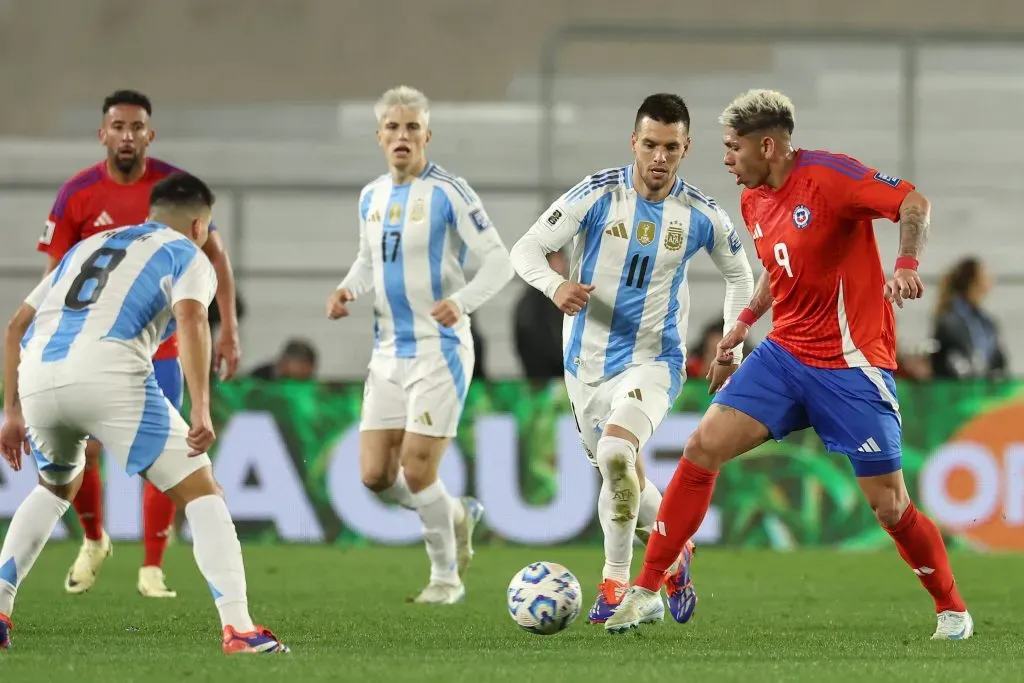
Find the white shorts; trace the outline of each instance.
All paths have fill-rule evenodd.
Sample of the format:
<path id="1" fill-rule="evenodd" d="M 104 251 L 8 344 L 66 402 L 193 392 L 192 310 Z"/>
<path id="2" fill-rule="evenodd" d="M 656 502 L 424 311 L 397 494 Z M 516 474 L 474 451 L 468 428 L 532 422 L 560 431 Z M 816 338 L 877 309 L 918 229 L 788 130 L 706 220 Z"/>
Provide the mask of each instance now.
<path id="1" fill-rule="evenodd" d="M 616 376 L 596 384 L 585 384 L 566 372 L 565 379 L 567 392 L 583 445 L 589 459 L 596 465 L 597 442 L 614 411 L 622 404 L 631 403 L 640 409 L 650 420 L 652 432 L 656 430 L 672 406 L 682 387 L 685 375 L 663 362 L 653 362 L 628 367 Z"/>
<path id="2" fill-rule="evenodd" d="M 402 430 L 434 437 L 455 437 L 473 372 L 475 359 L 473 349 L 460 345 L 451 351 L 408 358 L 373 355 L 369 365 L 369 372 L 364 389 L 360 430 Z"/>
<path id="3" fill-rule="evenodd" d="M 22 397 L 23 410 L 29 433 L 33 455 L 41 478 L 52 485 L 64 485 L 75 479 L 85 467 L 85 436 L 94 437 L 123 466 L 129 475 L 141 474 L 162 492 L 172 488 L 192 473 L 212 463 L 207 454 L 189 457 L 190 448 L 185 441 L 189 427 L 158 386 L 155 374 L 135 380 L 119 375 L 114 382 L 106 381 L 82 382 L 41 390 Z"/>

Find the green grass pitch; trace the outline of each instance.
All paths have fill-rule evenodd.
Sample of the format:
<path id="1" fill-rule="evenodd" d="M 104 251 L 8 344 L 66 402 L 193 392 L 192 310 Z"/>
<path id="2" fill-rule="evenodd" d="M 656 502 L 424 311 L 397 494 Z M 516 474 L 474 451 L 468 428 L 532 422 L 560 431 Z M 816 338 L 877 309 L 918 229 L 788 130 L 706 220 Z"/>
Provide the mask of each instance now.
<path id="1" fill-rule="evenodd" d="M 180 598 L 166 601 L 143 599 L 134 590 L 140 547 L 118 543 L 93 591 L 80 597 L 63 593 L 62 578 L 77 549 L 70 543 L 48 546 L 21 590 L 15 615 L 14 648 L 0 654 L 0 680 L 80 683 L 281 681 L 442 682 L 537 681 L 555 683 L 611 681 L 630 683 L 672 681 L 757 683 L 817 681 L 994 682 L 1024 680 L 1024 556 L 954 554 L 954 569 L 977 624 L 975 638 L 961 643 L 934 643 L 928 639 L 935 625 L 931 601 L 896 554 L 811 551 L 784 553 L 699 549 L 693 568 L 700 601 L 694 621 L 683 626 L 670 621 L 615 638 L 585 622 L 601 566 L 600 547 L 480 548 L 467 578 L 468 598 L 463 605 L 435 608 L 405 604 L 427 577 L 427 560 L 422 549 L 245 546 L 250 603 L 254 618 L 274 630 L 294 650 L 290 656 L 224 657 L 219 650 L 219 622 L 209 594 L 186 545 L 174 545 L 168 550 L 167 575 Z M 505 588 L 514 571 L 535 560 L 559 561 L 577 574 L 585 590 L 581 616 L 566 632 L 543 638 L 517 629 L 505 609 Z"/>

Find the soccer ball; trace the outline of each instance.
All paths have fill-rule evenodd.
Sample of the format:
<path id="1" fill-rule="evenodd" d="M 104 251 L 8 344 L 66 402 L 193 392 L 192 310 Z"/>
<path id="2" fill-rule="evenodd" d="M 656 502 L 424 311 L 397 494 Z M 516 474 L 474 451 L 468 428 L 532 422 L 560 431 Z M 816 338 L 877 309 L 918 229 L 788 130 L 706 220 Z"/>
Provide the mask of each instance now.
<path id="1" fill-rule="evenodd" d="M 538 635 L 552 635 L 569 627 L 579 614 L 582 600 L 580 584 L 576 577 L 562 565 L 550 562 L 534 562 L 516 573 L 509 584 L 507 592 L 507 606 L 512 619 L 522 628 Z"/>

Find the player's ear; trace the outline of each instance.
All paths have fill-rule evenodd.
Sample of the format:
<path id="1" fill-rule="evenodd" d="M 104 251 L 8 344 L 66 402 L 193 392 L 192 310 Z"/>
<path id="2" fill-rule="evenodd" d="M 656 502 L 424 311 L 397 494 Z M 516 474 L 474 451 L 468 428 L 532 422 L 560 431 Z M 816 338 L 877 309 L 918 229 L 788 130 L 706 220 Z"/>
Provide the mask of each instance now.
<path id="1" fill-rule="evenodd" d="M 149 145 L 150 144 L 155 140 L 156 135 L 156 131 L 150 128 L 147 136 Z"/>
<path id="2" fill-rule="evenodd" d="M 776 150 L 776 146 L 774 138 L 770 136 L 766 136 L 762 138 L 761 145 L 761 150 L 763 158 L 772 158 Z"/>
<path id="3" fill-rule="evenodd" d="M 635 129 L 631 134 L 631 148 L 634 153 L 636 153 L 638 138 Z"/>
<path id="4" fill-rule="evenodd" d="M 424 141 L 425 146 L 429 144 L 432 138 L 432 131 L 428 128 L 426 132 L 425 141 L 425 143 Z"/>

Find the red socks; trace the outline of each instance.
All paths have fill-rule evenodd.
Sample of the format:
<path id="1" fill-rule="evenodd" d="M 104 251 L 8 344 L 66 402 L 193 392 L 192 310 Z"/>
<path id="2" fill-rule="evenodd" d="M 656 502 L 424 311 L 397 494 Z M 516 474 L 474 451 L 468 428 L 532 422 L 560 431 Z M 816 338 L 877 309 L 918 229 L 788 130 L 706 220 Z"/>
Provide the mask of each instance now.
<path id="1" fill-rule="evenodd" d="M 911 503 L 900 520 L 894 527 L 886 529 L 895 542 L 901 556 L 904 560 L 918 576 L 922 585 L 931 595 L 935 601 L 937 613 L 949 610 L 959 612 L 966 611 L 966 607 L 957 590 L 948 557 L 940 531 L 933 522 Z"/>
<path id="2" fill-rule="evenodd" d="M 103 489 L 99 467 L 87 468 L 83 471 L 83 478 L 81 486 L 72 504 L 79 517 L 80 523 L 86 538 L 95 541 L 101 540 L 103 528 Z"/>
<path id="3" fill-rule="evenodd" d="M 696 534 L 709 508 L 718 472 L 704 469 L 683 458 L 680 462 L 671 481 L 665 491 L 645 552 L 643 568 L 634 584 L 657 592 L 664 583 L 666 573 L 683 549 L 686 542 Z"/>
<path id="4" fill-rule="evenodd" d="M 168 544 L 176 510 L 174 504 L 171 499 L 150 483 L 145 480 L 143 495 L 143 515 L 144 559 L 143 566 L 152 566 L 161 567 L 165 550 Z"/>

